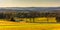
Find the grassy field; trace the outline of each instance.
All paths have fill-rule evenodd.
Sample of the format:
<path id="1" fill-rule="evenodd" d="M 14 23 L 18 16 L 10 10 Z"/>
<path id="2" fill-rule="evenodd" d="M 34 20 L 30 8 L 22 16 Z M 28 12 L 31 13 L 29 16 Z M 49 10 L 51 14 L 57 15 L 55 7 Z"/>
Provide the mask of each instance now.
<path id="1" fill-rule="evenodd" d="M 44 24 L 40 23 L 28 23 L 20 22 L 16 22 L 4 21 L 0 21 L 0 30 L 60 30 L 60 24 L 58 23 L 51 23 L 53 24 L 49 23 L 51 24 L 47 23 L 42 23 Z"/>
<path id="2" fill-rule="evenodd" d="M 27 23 L 23 21 L 24 22 L 16 22 L 8 21 L 1 19 L 0 20 L 0 30 L 60 30 L 60 24 L 58 23 Z M 50 19 L 52 18 L 49 19 L 52 20 L 54 20 L 53 22 L 55 22 L 55 21 L 54 18 Z M 45 19 L 44 17 L 43 19 L 41 17 L 40 20 L 41 18 L 42 20 Z M 36 18 L 38 19 L 40 18 Z"/>
<path id="3" fill-rule="evenodd" d="M 11 24 L 10 22 L 10 25 L 6 25 L 8 24 L 2 25 L 0 23 L 0 30 L 60 30 L 60 24 L 35 24 L 37 23 L 33 24 L 35 23 L 31 23 L 19 24 L 21 23 L 17 24 L 16 23 L 14 24 L 15 23 Z"/>

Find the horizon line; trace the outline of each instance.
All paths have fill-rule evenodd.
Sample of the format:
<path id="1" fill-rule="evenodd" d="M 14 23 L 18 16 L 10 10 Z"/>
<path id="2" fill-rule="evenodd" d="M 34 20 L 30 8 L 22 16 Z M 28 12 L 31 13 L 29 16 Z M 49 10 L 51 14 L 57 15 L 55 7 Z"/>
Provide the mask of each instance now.
<path id="1" fill-rule="evenodd" d="M 60 6 L 48 6 L 50 7 L 60 7 Z M 37 7 L 35 6 L 28 6 L 31 7 Z M 47 7 L 47 6 L 43 6 L 46 7 Z M 13 6 L 12 5 L 12 7 L 13 7 Z M 40 6 L 39 5 L 39 7 L 40 7 Z"/>

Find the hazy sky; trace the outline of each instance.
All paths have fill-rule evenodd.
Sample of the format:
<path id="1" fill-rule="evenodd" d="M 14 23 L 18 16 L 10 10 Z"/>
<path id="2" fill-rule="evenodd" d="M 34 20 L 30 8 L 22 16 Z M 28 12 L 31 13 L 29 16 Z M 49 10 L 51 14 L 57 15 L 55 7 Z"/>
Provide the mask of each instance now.
<path id="1" fill-rule="evenodd" d="M 60 0 L 0 0 L 0 7 L 57 7 L 58 6 L 59 8 L 60 4 Z"/>

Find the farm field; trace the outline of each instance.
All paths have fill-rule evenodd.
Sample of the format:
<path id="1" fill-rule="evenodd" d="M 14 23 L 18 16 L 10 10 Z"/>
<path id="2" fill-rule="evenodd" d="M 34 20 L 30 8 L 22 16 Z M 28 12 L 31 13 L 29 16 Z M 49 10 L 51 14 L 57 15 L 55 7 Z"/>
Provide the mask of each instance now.
<path id="1" fill-rule="evenodd" d="M 44 24 L 34 23 L 23 23 L 25 24 L 21 23 L 8 22 L 9 23 L 3 24 L 5 23 L 1 24 L 0 25 L 0 30 L 60 30 L 60 24 L 55 23 L 53 24 L 46 24 L 48 23 Z"/>
<path id="2" fill-rule="evenodd" d="M 0 30 L 60 30 L 60 24 L 59 23 L 27 23 L 23 21 L 23 22 L 12 22 L 12 21 L 6 21 L 6 20 L 0 19 Z M 45 18 L 43 18 L 44 20 Z M 55 22 L 55 21 L 52 21 Z M 52 19 L 51 19 L 52 20 Z M 54 19 L 53 20 L 54 20 Z"/>

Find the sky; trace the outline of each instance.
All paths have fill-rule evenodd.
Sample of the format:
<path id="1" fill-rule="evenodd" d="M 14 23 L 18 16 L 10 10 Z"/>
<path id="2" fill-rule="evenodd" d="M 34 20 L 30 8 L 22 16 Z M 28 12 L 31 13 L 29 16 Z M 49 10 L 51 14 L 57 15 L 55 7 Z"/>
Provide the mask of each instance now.
<path id="1" fill-rule="evenodd" d="M 60 7 L 60 0 L 0 0 L 0 7 Z"/>

